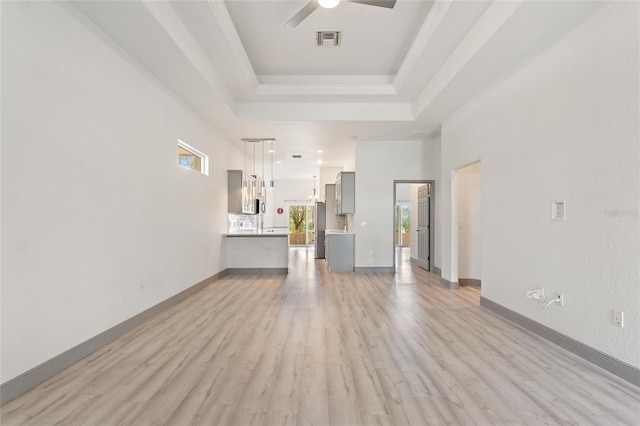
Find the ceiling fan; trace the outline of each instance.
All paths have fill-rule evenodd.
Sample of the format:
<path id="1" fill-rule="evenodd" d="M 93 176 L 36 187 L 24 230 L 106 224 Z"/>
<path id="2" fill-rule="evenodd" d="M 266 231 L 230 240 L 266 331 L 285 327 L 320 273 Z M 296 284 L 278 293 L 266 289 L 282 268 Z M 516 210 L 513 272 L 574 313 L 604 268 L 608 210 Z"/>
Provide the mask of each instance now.
<path id="1" fill-rule="evenodd" d="M 305 19 L 314 11 L 319 7 L 330 8 L 336 7 L 341 1 L 344 2 L 358 3 L 366 5 L 383 7 L 388 8 L 393 8 L 397 0 L 312 0 L 285 24 L 288 26 L 294 28 Z"/>

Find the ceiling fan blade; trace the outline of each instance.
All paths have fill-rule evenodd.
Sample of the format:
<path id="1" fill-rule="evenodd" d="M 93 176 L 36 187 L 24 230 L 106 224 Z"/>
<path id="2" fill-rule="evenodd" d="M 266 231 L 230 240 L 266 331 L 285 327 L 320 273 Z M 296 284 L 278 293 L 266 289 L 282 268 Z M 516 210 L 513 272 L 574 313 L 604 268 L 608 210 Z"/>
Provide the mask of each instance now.
<path id="1" fill-rule="evenodd" d="M 292 18 L 285 24 L 292 28 L 296 27 L 296 26 L 310 15 L 314 11 L 319 7 L 317 0 L 312 0 Z"/>
<path id="2" fill-rule="evenodd" d="M 358 3 L 367 5 L 383 7 L 388 8 L 392 8 L 395 6 L 396 0 L 341 0 L 347 2 Z"/>

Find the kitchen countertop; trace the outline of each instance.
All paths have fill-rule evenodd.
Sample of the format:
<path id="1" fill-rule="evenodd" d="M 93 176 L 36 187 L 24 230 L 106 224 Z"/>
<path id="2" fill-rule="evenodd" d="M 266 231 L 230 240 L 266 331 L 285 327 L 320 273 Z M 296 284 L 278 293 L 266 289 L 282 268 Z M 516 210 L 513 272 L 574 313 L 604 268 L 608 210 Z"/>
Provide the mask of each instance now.
<path id="1" fill-rule="evenodd" d="M 352 235 L 356 234 L 354 232 L 350 232 L 338 229 L 327 229 L 329 230 L 325 230 L 325 235 L 332 234 L 337 234 Z"/>
<path id="2" fill-rule="evenodd" d="M 226 235 L 228 237 L 287 237 L 289 232 L 285 229 L 281 229 L 267 228 L 267 229 L 258 230 L 260 229 L 242 230 L 229 231 Z"/>

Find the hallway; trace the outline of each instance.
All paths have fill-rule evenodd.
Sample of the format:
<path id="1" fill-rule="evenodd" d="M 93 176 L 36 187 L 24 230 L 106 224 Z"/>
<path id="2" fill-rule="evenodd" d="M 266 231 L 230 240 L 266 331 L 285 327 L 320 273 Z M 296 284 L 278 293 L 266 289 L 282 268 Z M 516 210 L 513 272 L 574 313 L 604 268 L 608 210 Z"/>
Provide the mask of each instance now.
<path id="1" fill-rule="evenodd" d="M 479 307 L 479 288 L 462 287 L 457 292 L 440 287 L 438 277 L 401 260 L 398 274 L 328 273 L 323 260 L 315 260 L 311 248 L 290 249 L 290 275 L 228 275 L 1 408 L 3 425 L 206 424 L 326 425 L 393 424 L 399 425 L 600 424 L 637 424 L 640 405 L 639 389 Z"/>

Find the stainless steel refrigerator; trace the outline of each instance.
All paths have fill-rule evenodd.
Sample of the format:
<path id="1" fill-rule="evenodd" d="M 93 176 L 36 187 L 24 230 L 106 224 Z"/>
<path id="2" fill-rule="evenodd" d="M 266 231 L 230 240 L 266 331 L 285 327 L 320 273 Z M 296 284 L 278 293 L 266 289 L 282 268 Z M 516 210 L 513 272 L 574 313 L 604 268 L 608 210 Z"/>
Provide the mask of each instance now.
<path id="1" fill-rule="evenodd" d="M 323 202 L 316 202 L 314 210 L 314 218 L 315 240 L 315 258 L 320 259 L 325 259 L 325 241 L 326 219 L 326 204 Z"/>

